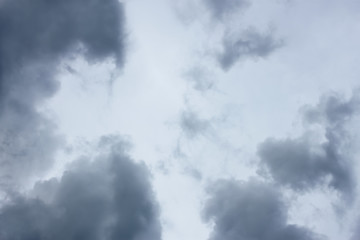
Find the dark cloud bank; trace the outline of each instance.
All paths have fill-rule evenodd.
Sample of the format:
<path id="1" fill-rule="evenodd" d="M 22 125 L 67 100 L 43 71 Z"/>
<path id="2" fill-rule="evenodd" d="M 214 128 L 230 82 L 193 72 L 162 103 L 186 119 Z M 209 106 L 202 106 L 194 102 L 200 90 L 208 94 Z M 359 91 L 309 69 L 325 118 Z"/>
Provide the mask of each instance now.
<path id="1" fill-rule="evenodd" d="M 4 188 L 25 182 L 29 176 L 39 174 L 51 166 L 54 156 L 61 143 L 61 139 L 56 132 L 56 125 L 39 112 L 39 106 L 59 89 L 59 83 L 55 78 L 57 67 L 60 61 L 71 55 L 82 53 L 90 62 L 95 62 L 112 56 L 120 68 L 124 61 L 124 21 L 123 6 L 116 0 L 2 0 L 0 4 L 0 185 Z"/>
<path id="2" fill-rule="evenodd" d="M 246 240 L 250 239 L 259 240 L 310 240 L 323 239 L 310 231 L 310 230 L 299 226 L 287 223 L 287 207 L 281 197 L 281 193 L 276 190 L 272 185 L 253 180 L 246 182 L 239 182 L 232 180 L 223 180 L 217 182 L 209 191 L 210 197 L 204 209 L 204 217 L 206 221 L 212 221 L 214 225 L 213 231 L 209 239 L 212 240 L 235 240 L 242 239 Z"/>
<path id="3" fill-rule="evenodd" d="M 109 57 L 113 58 L 118 67 L 122 67 L 124 60 L 124 16 L 122 4 L 115 0 L 6 0 L 0 2 L 0 190 L 8 195 L 2 201 L 0 211 L 0 239 L 9 240 L 50 240 L 54 239 L 69 240 L 93 239 L 144 240 L 160 239 L 161 231 L 158 215 L 158 207 L 155 201 L 149 179 L 149 173 L 144 165 L 134 163 L 126 153 L 126 143 L 113 136 L 102 138 L 99 144 L 99 155 L 93 159 L 87 158 L 74 162 L 60 178 L 37 183 L 29 195 L 20 194 L 21 187 L 30 177 L 39 176 L 52 165 L 55 153 L 62 147 L 61 140 L 56 131 L 56 125 L 39 111 L 39 107 L 59 89 L 59 83 L 55 77 L 60 62 L 70 56 L 81 54 L 90 62 L 94 63 Z"/>
<path id="4" fill-rule="evenodd" d="M 64 174 L 60 180 L 54 179 L 36 183 L 33 192 L 34 198 L 27 198 L 23 196 L 13 196 L 10 202 L 3 207 L 0 212 L 0 239 L 13 240 L 102 240 L 161 240 L 161 229 L 158 214 L 158 208 L 149 180 L 149 172 L 143 164 L 136 164 L 126 153 L 127 143 L 117 136 L 105 136 L 99 142 L 99 154 L 92 159 L 85 158 L 74 162 Z"/>
<path id="5" fill-rule="evenodd" d="M 317 124 L 321 126 L 325 133 L 325 142 L 315 142 L 308 138 L 306 134 L 297 138 L 277 139 L 268 139 L 259 146 L 259 155 L 263 164 L 276 182 L 281 185 L 287 186 L 295 190 L 306 191 L 318 186 L 324 184 L 331 188 L 336 190 L 346 198 L 350 199 L 354 198 L 355 183 L 351 160 L 351 153 L 349 153 L 349 145 L 350 139 L 346 127 L 346 123 L 359 111 L 359 97 L 357 92 L 349 99 L 344 99 L 337 94 L 333 94 L 323 97 L 317 106 L 312 107 L 308 106 L 303 109 L 303 113 L 304 121 L 308 124 Z"/>

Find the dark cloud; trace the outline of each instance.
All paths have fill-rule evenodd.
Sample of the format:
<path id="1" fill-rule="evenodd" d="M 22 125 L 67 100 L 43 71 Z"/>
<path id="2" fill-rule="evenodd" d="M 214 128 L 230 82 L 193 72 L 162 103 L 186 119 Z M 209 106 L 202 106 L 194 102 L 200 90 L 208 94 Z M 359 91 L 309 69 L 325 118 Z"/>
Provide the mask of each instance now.
<path id="1" fill-rule="evenodd" d="M 61 140 L 57 134 L 55 124 L 49 119 L 45 118 L 39 109 L 40 104 L 53 95 L 58 89 L 60 84 L 55 78 L 57 67 L 60 61 L 72 54 L 82 53 L 91 62 L 101 60 L 107 57 L 113 57 L 118 66 L 122 66 L 124 59 L 124 17 L 122 4 L 115 0 L 18 0 L 3 0 L 0 5 L 0 155 L 0 182 L 3 188 L 21 182 L 28 175 L 39 173 L 51 165 L 52 160 Z"/>
<path id="2" fill-rule="evenodd" d="M 350 240 L 356 240 L 360 239 L 360 227 L 353 232 L 351 238 L 350 236 Z"/>
<path id="3" fill-rule="evenodd" d="M 281 140 L 277 139 L 268 139 L 259 146 L 259 156 L 273 178 L 277 183 L 288 186 L 296 190 L 307 190 L 322 184 L 326 184 L 330 187 L 341 192 L 344 196 L 352 198 L 353 191 L 355 186 L 353 173 L 351 165 L 351 158 L 349 154 L 349 136 L 345 127 L 347 122 L 357 111 L 359 104 L 357 93 L 349 100 L 342 99 L 339 95 L 331 95 L 322 98 L 317 106 L 313 107 L 307 106 L 303 108 L 304 119 L 307 124 L 320 124 L 325 132 L 325 142 L 314 141 L 305 134 L 298 138 Z"/>
<path id="4" fill-rule="evenodd" d="M 7 191 L 16 184 L 26 182 L 27 178 L 32 174 L 42 172 L 50 167 L 56 151 L 62 143 L 62 139 L 55 134 L 55 128 L 54 123 L 44 117 L 32 108 L 28 108 L 21 104 L 15 102 L 8 103 L 5 109 L 2 109 L 0 117 L 0 189 Z"/>
<path id="5" fill-rule="evenodd" d="M 351 234 L 350 240 L 356 240 L 360 239 L 360 219 L 358 219 L 356 223 L 355 229 L 353 229 L 352 236 Z"/>
<path id="6" fill-rule="evenodd" d="M 353 115 L 359 112 L 359 106 L 360 102 L 359 93 L 357 89 L 353 94 L 351 98 L 347 100 L 342 96 L 337 93 L 332 93 L 328 95 L 322 97 L 317 105 L 313 107 L 311 106 L 303 106 L 304 121 L 310 123 L 316 123 L 323 124 L 329 127 L 338 129 L 342 128 L 347 121 L 351 119 Z"/>
<path id="7" fill-rule="evenodd" d="M 211 124 L 209 120 L 201 119 L 195 112 L 189 111 L 184 111 L 181 116 L 180 125 L 181 128 L 185 135 L 190 138 L 194 138 L 198 136 L 203 134 L 210 129 L 211 125 Z"/>
<path id="8" fill-rule="evenodd" d="M 111 55 L 115 56 L 120 64 L 123 60 L 123 26 L 124 18 L 122 5 L 118 1 L 112 0 L 54 0 L 50 2 L 45 0 L 35 0 L 30 2 L 25 0 L 18 0 L 12 1 L 6 0 L 1 4 L 0 11 L 0 39 L 2 71 L 12 71 L 29 62 L 40 59 L 57 59 L 78 45 L 82 45 L 84 48 L 88 57 L 97 60 Z"/>
<path id="9" fill-rule="evenodd" d="M 217 20 L 222 20 L 227 16 L 231 14 L 244 9 L 250 6 L 250 2 L 246 0 L 204 0 L 205 5 L 206 5 L 210 12 L 212 17 Z"/>
<path id="10" fill-rule="evenodd" d="M 10 240 L 22 239 L 50 240 L 93 240 L 115 239 L 120 240 L 161 240 L 161 233 L 158 206 L 155 200 L 151 185 L 149 172 L 143 164 L 135 163 L 126 153 L 126 146 L 121 138 L 112 136 L 102 139 L 99 149 L 103 152 L 91 159 L 84 159 L 74 162 L 64 174 L 60 180 L 53 179 L 48 181 L 37 183 L 34 192 L 37 198 L 28 198 L 24 196 L 16 196 L 0 210 L 0 238 Z"/>
<path id="11" fill-rule="evenodd" d="M 228 70 L 238 61 L 243 60 L 249 58 L 257 59 L 258 58 L 264 58 L 268 56 L 277 49 L 283 45 L 283 41 L 275 38 L 272 31 L 261 33 L 253 28 L 249 28 L 245 30 L 238 36 L 232 36 L 224 35 L 222 43 L 222 52 L 217 55 L 218 62 L 223 70 Z"/>
<path id="12" fill-rule="evenodd" d="M 273 186 L 252 180 L 248 182 L 238 182 L 231 180 L 222 180 L 217 182 L 209 189 L 210 197 L 205 206 L 204 211 L 204 216 L 206 221 L 213 221 L 214 225 L 213 231 L 210 237 L 211 240 L 234 240 L 242 239 L 246 240 L 250 239 L 263 240 L 313 240 L 321 239 L 309 230 L 299 226 L 287 223 L 287 206 L 283 201 L 280 194 Z"/>

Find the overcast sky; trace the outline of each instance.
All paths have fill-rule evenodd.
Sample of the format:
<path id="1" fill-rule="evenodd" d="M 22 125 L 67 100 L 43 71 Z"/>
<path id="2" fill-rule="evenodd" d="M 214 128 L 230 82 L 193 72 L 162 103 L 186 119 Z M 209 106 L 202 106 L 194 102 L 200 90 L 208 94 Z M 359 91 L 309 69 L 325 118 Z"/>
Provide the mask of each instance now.
<path id="1" fill-rule="evenodd" d="M 359 166 L 358 161 L 360 141 L 360 90 L 358 82 L 360 78 L 360 2 L 355 0 L 257 0 L 0 0 L 0 239 L 9 240 L 301 240 L 360 240 Z"/>

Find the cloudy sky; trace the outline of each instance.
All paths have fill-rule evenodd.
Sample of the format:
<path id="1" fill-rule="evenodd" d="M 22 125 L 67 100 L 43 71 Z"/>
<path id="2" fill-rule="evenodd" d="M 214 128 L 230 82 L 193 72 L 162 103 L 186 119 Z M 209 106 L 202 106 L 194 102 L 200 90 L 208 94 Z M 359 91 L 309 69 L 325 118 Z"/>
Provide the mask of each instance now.
<path id="1" fill-rule="evenodd" d="M 360 141 L 360 90 L 358 82 L 360 78 L 360 2 L 355 0 L 257 0 L 0 0 L 0 239 L 9 240 L 281 240 L 360 240 L 359 166 L 358 161 Z"/>

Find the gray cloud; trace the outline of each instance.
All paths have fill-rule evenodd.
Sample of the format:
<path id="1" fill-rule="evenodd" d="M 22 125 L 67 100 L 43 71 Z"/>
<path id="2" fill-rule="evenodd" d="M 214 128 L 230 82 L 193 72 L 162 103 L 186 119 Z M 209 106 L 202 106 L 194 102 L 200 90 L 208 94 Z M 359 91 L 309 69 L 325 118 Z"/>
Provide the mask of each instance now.
<path id="1" fill-rule="evenodd" d="M 115 239 L 132 240 L 152 240 L 161 239 L 161 227 L 160 227 L 158 206 L 155 200 L 151 185 L 149 172 L 143 164 L 135 163 L 126 153 L 127 145 L 120 137 L 111 136 L 101 139 L 99 146 L 100 154 L 91 159 L 84 158 L 73 163 L 63 175 L 60 180 L 53 179 L 43 182 L 38 182 L 34 190 L 36 197 L 30 198 L 23 196 L 16 196 L 0 210 L 0 238 L 10 240 L 21 239 L 28 240 L 32 239 L 43 240 L 53 239 L 66 240 L 93 240 Z"/>
<path id="2" fill-rule="evenodd" d="M 180 125 L 181 128 L 187 137 L 191 138 L 195 138 L 196 137 L 203 134 L 211 128 L 211 123 L 210 121 L 205 119 L 201 119 L 195 112 L 189 111 L 184 111 L 181 116 Z"/>
<path id="3" fill-rule="evenodd" d="M 42 172 L 51 166 L 52 160 L 56 151 L 63 141 L 55 132 L 55 125 L 49 120 L 44 117 L 33 109 L 15 102 L 8 103 L 5 109 L 2 109 L 0 119 L 0 189 L 7 191 L 16 184 L 22 183 L 26 182 L 28 176 L 37 173 Z"/>
<path id="4" fill-rule="evenodd" d="M 277 49 L 283 45 L 283 41 L 275 38 L 271 31 L 263 33 L 259 32 L 253 28 L 248 28 L 241 33 L 237 36 L 232 36 L 224 35 L 222 43 L 222 52 L 217 55 L 217 60 L 223 70 L 229 70 L 236 62 L 247 58 L 251 58 L 255 59 L 260 58 L 264 58 L 268 56 Z"/>
<path id="5" fill-rule="evenodd" d="M 214 88 L 215 82 L 212 75 L 209 70 L 203 67 L 195 66 L 194 66 L 185 73 L 184 76 L 188 81 L 192 83 L 194 89 L 201 92 L 205 92 L 209 90 Z"/>
<path id="6" fill-rule="evenodd" d="M 122 4 L 115 0 L 56 0 L 52 1 L 40 0 L 6 0 L 1 2 L 0 9 L 0 155 L 0 182 L 3 188 L 20 183 L 29 175 L 39 173 L 50 166 L 55 153 L 62 139 L 56 134 L 56 126 L 51 120 L 44 117 L 38 110 L 39 105 L 54 94 L 60 86 L 59 82 L 54 78 L 59 61 L 72 54 L 82 53 L 91 62 L 97 61 L 107 57 L 113 57 L 119 67 L 123 65 L 124 59 L 124 17 Z"/>
<path id="7" fill-rule="evenodd" d="M 232 13 L 242 10 L 250 6 L 250 2 L 246 0 L 204 0 L 204 2 L 210 12 L 212 17 L 217 20 L 222 20 L 227 16 Z"/>
<path id="8" fill-rule="evenodd" d="M 356 222 L 355 226 L 351 235 L 350 240 L 356 240 L 360 239 L 360 218 L 358 218 Z"/>
<path id="9" fill-rule="evenodd" d="M 350 239 L 351 240 L 356 240 L 360 239 L 360 227 L 358 227 L 353 233 Z M 360 225 L 359 223 L 358 225 Z"/>
<path id="10" fill-rule="evenodd" d="M 347 121 L 351 119 L 353 115 L 359 111 L 359 103 L 360 105 L 359 92 L 355 90 L 352 96 L 349 100 L 345 99 L 337 93 L 333 93 L 329 95 L 321 97 L 321 98 L 317 106 L 304 106 L 302 110 L 304 114 L 304 121 L 310 123 L 317 123 L 324 124 L 332 128 L 341 129 Z"/>
<path id="11" fill-rule="evenodd" d="M 229 240 L 242 239 L 246 240 L 250 239 L 263 240 L 312 240 L 320 238 L 309 230 L 299 226 L 287 223 L 287 206 L 283 201 L 280 194 L 275 188 L 270 185 L 252 180 L 248 182 L 238 182 L 231 180 L 222 180 L 217 182 L 210 189 L 210 198 L 206 203 L 204 210 L 204 216 L 206 221 L 213 221 L 214 225 L 213 231 L 210 237 L 211 240 Z"/>
<path id="12" fill-rule="evenodd" d="M 259 155 L 263 164 L 269 171 L 274 180 L 280 184 L 288 186 L 296 190 L 308 190 L 320 184 L 328 184 L 328 186 L 342 193 L 344 197 L 352 198 L 355 185 L 349 152 L 349 137 L 345 127 L 347 122 L 357 111 L 359 104 L 356 92 L 351 99 L 346 100 L 337 95 L 331 95 L 322 98 L 317 106 L 313 107 L 306 106 L 303 109 L 304 122 L 312 124 L 317 123 L 325 130 L 325 142 L 314 141 L 305 134 L 296 139 L 268 139 L 259 146 Z"/>

